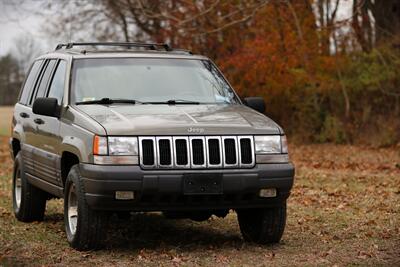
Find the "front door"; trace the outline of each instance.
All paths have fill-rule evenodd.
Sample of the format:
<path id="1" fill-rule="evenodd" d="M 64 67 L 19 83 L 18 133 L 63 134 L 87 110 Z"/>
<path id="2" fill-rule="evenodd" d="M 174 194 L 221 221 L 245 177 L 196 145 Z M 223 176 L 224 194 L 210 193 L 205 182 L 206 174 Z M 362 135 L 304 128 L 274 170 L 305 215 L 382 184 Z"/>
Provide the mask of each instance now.
<path id="1" fill-rule="evenodd" d="M 32 114 L 32 118 L 34 125 L 34 137 L 32 137 L 34 165 L 35 171 L 34 175 L 52 184 L 59 184 L 60 178 L 60 173 L 58 172 L 56 167 L 58 142 L 57 136 L 59 136 L 59 122 L 58 118 L 51 117 L 34 114 Z M 57 64 L 58 59 L 49 59 L 39 84 L 33 97 L 32 104 L 37 97 L 46 97 L 49 87 L 51 83 L 55 68 Z"/>
<path id="2" fill-rule="evenodd" d="M 35 115 L 33 115 L 41 119 L 43 123 L 37 126 L 37 135 L 40 136 L 37 147 L 38 163 L 40 165 L 45 164 L 52 167 L 48 169 L 53 177 L 53 182 L 57 185 L 62 186 L 61 169 L 60 163 L 61 157 L 61 147 L 62 139 L 60 135 L 60 122 L 59 118 L 44 116 Z M 44 97 L 56 98 L 59 106 L 61 108 L 63 99 L 66 75 L 66 61 L 59 59 L 55 66 L 55 68 L 48 84 L 48 89 L 44 95 Z"/>

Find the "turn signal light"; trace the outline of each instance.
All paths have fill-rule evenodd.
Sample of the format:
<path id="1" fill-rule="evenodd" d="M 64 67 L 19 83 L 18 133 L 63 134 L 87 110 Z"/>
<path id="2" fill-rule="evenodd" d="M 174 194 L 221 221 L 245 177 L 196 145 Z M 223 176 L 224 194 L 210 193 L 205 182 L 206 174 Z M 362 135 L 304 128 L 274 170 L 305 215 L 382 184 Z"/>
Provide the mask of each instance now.
<path id="1" fill-rule="evenodd" d="M 107 139 L 106 137 L 97 136 L 97 134 L 94 138 L 93 143 L 93 155 L 106 155 L 108 154 L 108 150 Z"/>

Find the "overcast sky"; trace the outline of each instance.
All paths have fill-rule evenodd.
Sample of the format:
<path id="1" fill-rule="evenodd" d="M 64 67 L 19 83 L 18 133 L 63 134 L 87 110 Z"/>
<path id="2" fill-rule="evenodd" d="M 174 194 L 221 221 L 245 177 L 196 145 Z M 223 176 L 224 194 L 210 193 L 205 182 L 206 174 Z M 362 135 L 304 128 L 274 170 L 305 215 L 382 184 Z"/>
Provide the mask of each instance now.
<path id="1" fill-rule="evenodd" d="M 39 15 L 39 12 L 43 4 L 47 2 L 47 0 L 42 1 L 34 0 L 0 0 L 0 55 L 6 54 L 12 50 L 13 43 L 18 36 L 30 35 L 36 42 L 42 46 L 44 51 L 49 49 L 49 38 L 42 32 L 41 27 L 45 20 L 43 16 Z"/>
<path id="2" fill-rule="evenodd" d="M 43 52 L 54 49 L 54 48 L 58 41 L 50 40 L 48 35 L 44 32 L 42 27 L 45 22 L 45 16 L 43 16 L 43 8 L 47 2 L 51 4 L 52 0 L 0 0 L 0 56 L 7 54 L 8 52 L 12 52 L 12 48 L 16 37 L 23 35 L 30 35 L 36 42 L 42 46 Z M 341 19 L 350 17 L 351 7 L 351 0 L 341 0 L 341 8 L 339 9 L 338 16 Z M 46 16 L 49 16 L 53 15 L 47 12 Z M 75 0 L 63 0 L 66 1 L 77 1 Z M 90 42 L 94 40 L 86 40 Z"/>

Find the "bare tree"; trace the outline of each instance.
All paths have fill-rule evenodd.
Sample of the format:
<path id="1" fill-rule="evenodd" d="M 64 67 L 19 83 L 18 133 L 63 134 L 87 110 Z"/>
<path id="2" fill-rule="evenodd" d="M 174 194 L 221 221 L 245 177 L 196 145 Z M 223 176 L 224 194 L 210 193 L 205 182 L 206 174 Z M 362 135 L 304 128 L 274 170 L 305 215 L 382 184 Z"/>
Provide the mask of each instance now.
<path id="1" fill-rule="evenodd" d="M 43 49 L 40 44 L 35 41 L 30 35 L 23 35 L 16 37 L 14 40 L 14 46 L 12 50 L 12 53 L 16 59 L 22 71 L 25 73 L 27 72 L 34 59 L 43 53 Z"/>
<path id="2" fill-rule="evenodd" d="M 385 43 L 389 39 L 394 39 L 391 37 L 400 35 L 400 2 L 397 0 L 353 0 L 353 8 L 352 27 L 355 33 L 356 38 L 362 49 L 362 50 L 367 52 L 371 50 L 375 44 Z"/>
<path id="3" fill-rule="evenodd" d="M 378 43 L 386 41 L 390 38 L 396 35 L 400 34 L 400 0 L 376 0 L 374 1 L 368 0 L 366 4 L 369 8 L 373 14 L 375 23 L 376 39 Z"/>
<path id="4" fill-rule="evenodd" d="M 64 35 L 70 33 L 70 38 L 75 40 L 80 38 L 82 31 L 85 32 L 84 36 L 90 36 L 98 40 L 111 39 L 122 39 L 126 41 L 139 40 L 150 40 L 158 42 L 167 41 L 173 45 L 178 43 L 197 44 L 204 44 L 207 35 L 214 34 L 221 38 L 221 33 L 235 25 L 248 23 L 261 8 L 269 3 L 269 0 L 240 0 L 236 1 L 206 0 L 189 1 L 185 0 L 104 0 L 98 1 L 89 0 L 53 2 L 46 7 L 53 9 L 57 15 L 55 20 L 49 22 L 48 32 L 53 35 Z"/>
<path id="5" fill-rule="evenodd" d="M 316 0 L 315 3 L 316 6 L 317 20 L 319 28 L 319 33 L 321 52 L 328 55 L 331 53 L 332 38 L 336 49 L 335 27 L 337 12 L 339 8 L 340 4 L 340 0 Z"/>
<path id="6" fill-rule="evenodd" d="M 0 58 L 0 105 L 9 105 L 14 104 L 17 98 L 22 82 L 22 78 L 20 68 L 15 58 L 10 54 L 8 54 Z"/>

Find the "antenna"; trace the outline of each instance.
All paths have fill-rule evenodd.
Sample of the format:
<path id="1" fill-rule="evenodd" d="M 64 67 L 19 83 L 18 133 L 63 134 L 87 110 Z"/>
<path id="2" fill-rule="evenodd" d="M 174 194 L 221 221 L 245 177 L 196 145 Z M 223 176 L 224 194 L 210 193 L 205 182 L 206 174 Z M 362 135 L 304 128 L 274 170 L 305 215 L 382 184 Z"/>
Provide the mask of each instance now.
<path id="1" fill-rule="evenodd" d="M 69 6 L 68 7 L 69 11 L 69 15 L 68 28 L 69 28 L 68 31 L 68 41 L 69 43 L 72 42 L 72 13 L 73 15 L 72 10 L 71 2 L 69 2 Z"/>

